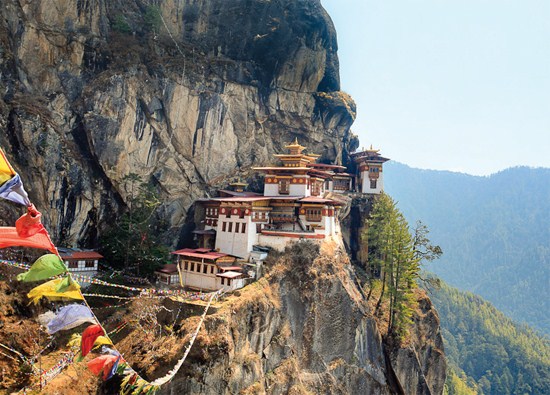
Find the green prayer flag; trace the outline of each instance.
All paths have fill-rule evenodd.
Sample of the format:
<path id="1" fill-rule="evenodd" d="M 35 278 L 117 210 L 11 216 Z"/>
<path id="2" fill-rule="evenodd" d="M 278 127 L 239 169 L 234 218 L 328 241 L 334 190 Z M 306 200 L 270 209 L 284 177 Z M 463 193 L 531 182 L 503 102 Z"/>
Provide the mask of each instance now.
<path id="1" fill-rule="evenodd" d="M 18 281 L 28 282 L 44 280 L 67 272 L 65 265 L 61 259 L 56 254 L 46 254 L 37 259 L 28 272 L 19 274 L 17 277 Z"/>
<path id="2" fill-rule="evenodd" d="M 70 275 L 66 277 L 57 285 L 56 290 L 57 293 L 65 293 L 65 292 L 78 290 L 80 289 L 80 285 L 72 279 Z"/>

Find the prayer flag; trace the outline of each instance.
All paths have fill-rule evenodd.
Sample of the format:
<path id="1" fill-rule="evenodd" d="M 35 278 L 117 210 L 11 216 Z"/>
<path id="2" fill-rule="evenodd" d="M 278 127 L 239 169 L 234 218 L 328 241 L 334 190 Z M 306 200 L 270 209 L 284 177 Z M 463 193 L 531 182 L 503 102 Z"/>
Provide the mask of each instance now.
<path id="1" fill-rule="evenodd" d="M 109 345 L 113 345 L 113 344 L 110 339 L 104 336 L 98 336 L 93 345 L 94 350 L 95 349 L 100 347 L 101 346 Z"/>
<path id="2" fill-rule="evenodd" d="M 62 278 L 51 280 L 32 289 L 27 295 L 30 300 L 36 304 L 37 304 L 42 297 L 45 297 L 52 301 L 67 299 L 85 300 L 84 299 L 80 291 L 80 287 L 77 282 L 73 282 L 67 286 L 63 286 L 65 280 L 67 279 Z M 59 292 L 58 289 L 61 285 L 62 292 Z"/>
<path id="3" fill-rule="evenodd" d="M 41 213 L 37 210 L 33 204 L 32 204 L 27 207 L 27 213 L 22 216 L 17 220 L 15 225 L 17 232 L 20 237 L 27 237 L 32 236 L 38 233 L 48 234 L 46 230 L 41 222 Z"/>
<path id="4" fill-rule="evenodd" d="M 104 332 L 102 328 L 99 324 L 95 324 L 90 326 L 85 329 L 82 335 L 81 348 L 81 358 L 85 357 L 91 350 L 94 343 L 98 337 L 104 335 Z"/>
<path id="5" fill-rule="evenodd" d="M 37 320 L 41 325 L 46 326 L 47 326 L 50 321 L 56 317 L 56 314 L 52 311 L 49 310 L 44 313 L 39 315 L 37 318 Z"/>
<path id="6" fill-rule="evenodd" d="M 61 259 L 57 255 L 53 254 L 46 254 L 37 259 L 28 272 L 19 274 L 16 278 L 20 281 L 27 282 L 44 280 L 61 274 L 67 272 L 65 265 Z"/>
<path id="7" fill-rule="evenodd" d="M 104 379 L 107 380 L 114 376 L 116 374 L 119 364 L 121 360 L 121 356 L 119 355 L 115 361 L 112 367 L 108 373 L 106 379 L 105 376 L 105 370 L 104 373 Z"/>
<path id="8" fill-rule="evenodd" d="M 81 345 L 82 335 L 78 334 L 79 333 L 74 333 L 67 344 L 68 347 L 79 347 L 79 349 Z"/>
<path id="9" fill-rule="evenodd" d="M 15 247 L 28 247 L 48 250 L 53 253 L 57 253 L 57 250 L 55 246 L 52 242 L 47 232 L 41 233 L 37 233 L 28 237 L 21 237 L 18 233 L 16 227 L 0 227 L 0 248 Z"/>
<path id="10" fill-rule="evenodd" d="M 20 177 L 14 170 L 9 163 L 3 151 L 0 148 L 0 197 L 22 205 L 30 205 L 30 202 Z"/>
<path id="11" fill-rule="evenodd" d="M 61 279 L 62 281 L 59 282 L 56 287 L 56 292 L 59 293 L 64 293 L 68 291 L 75 290 L 80 290 L 80 285 L 76 282 L 74 281 L 70 275 L 67 276 Z"/>
<path id="12" fill-rule="evenodd" d="M 0 185 L 12 178 L 16 174 L 14 170 L 9 163 L 3 151 L 0 148 Z"/>
<path id="13" fill-rule="evenodd" d="M 103 371 L 103 379 L 106 380 L 112 376 L 112 371 L 114 366 L 116 372 L 116 366 L 118 366 L 118 361 L 120 360 L 120 356 L 102 355 L 92 360 L 87 363 L 88 369 L 95 375 L 100 375 Z"/>
<path id="14" fill-rule="evenodd" d="M 87 322 L 93 323 L 97 323 L 91 311 L 87 306 L 76 304 L 72 304 L 61 307 L 55 318 L 50 321 L 47 326 L 47 331 L 50 335 L 62 330 L 68 330 L 74 328 Z"/>

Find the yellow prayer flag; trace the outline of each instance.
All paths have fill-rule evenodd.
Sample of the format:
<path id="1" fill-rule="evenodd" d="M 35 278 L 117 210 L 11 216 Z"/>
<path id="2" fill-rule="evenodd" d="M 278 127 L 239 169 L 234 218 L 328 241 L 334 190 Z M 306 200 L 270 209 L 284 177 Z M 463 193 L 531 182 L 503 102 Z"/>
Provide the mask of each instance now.
<path id="1" fill-rule="evenodd" d="M 60 278 L 49 281 L 34 288 L 27 295 L 30 300 L 36 304 L 37 304 L 42 297 L 45 297 L 52 301 L 67 299 L 85 300 L 80 291 L 80 285 L 75 282 L 71 282 L 70 285 L 63 288 L 63 292 L 58 292 L 58 290 L 64 281 L 64 278 Z"/>
<path id="2" fill-rule="evenodd" d="M 12 178 L 16 174 L 14 170 L 9 163 L 4 153 L 0 147 L 0 185 L 1 185 Z"/>
<path id="3" fill-rule="evenodd" d="M 95 341 L 93 347 L 95 349 L 100 347 L 104 345 L 113 345 L 113 343 L 107 337 L 103 336 L 99 336 Z"/>
<path id="4" fill-rule="evenodd" d="M 72 335 L 68 343 L 67 344 L 68 347 L 79 347 L 80 349 L 82 338 L 81 334 L 76 334 L 76 333 Z"/>

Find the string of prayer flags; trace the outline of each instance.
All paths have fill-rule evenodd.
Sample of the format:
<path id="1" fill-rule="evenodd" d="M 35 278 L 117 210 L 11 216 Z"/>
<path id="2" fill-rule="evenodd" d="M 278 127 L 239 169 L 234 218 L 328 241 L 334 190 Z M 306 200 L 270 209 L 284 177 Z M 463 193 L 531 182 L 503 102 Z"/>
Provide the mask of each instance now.
<path id="1" fill-rule="evenodd" d="M 90 326 L 85 329 L 82 335 L 81 346 L 81 358 L 85 357 L 91 350 L 93 345 L 98 337 L 104 335 L 104 330 L 99 324 L 95 324 Z"/>
<path id="2" fill-rule="evenodd" d="M 187 357 L 193 345 L 195 340 L 198 335 L 210 306 L 214 299 L 217 294 L 218 293 L 214 293 L 210 298 L 207 305 L 206 305 L 198 325 L 189 342 L 188 346 L 185 351 L 182 357 L 176 364 L 173 369 L 169 371 L 166 375 L 157 379 L 150 383 L 154 387 L 159 387 L 167 383 L 172 380 L 180 369 Z"/>
<path id="3" fill-rule="evenodd" d="M 28 272 L 24 273 L 20 273 L 16 278 L 20 281 L 27 282 L 44 280 L 67 272 L 67 268 L 61 259 L 56 254 L 46 254 L 37 259 Z"/>
<path id="4" fill-rule="evenodd" d="M 62 330 L 69 330 L 88 322 L 95 324 L 97 323 L 91 311 L 87 306 L 78 304 L 71 304 L 62 307 L 57 314 L 47 325 L 47 331 L 50 335 Z"/>
<path id="5" fill-rule="evenodd" d="M 19 175 L 14 170 L 8 161 L 3 151 L 0 148 L 0 197 L 19 204 L 27 206 L 31 204 Z"/>
<path id="6" fill-rule="evenodd" d="M 38 304 L 39 301 L 43 296 L 52 301 L 67 299 L 84 300 L 84 298 L 80 292 L 80 286 L 75 282 L 67 284 L 69 276 L 66 278 L 62 278 L 51 280 L 30 290 L 27 296 L 34 304 Z"/>

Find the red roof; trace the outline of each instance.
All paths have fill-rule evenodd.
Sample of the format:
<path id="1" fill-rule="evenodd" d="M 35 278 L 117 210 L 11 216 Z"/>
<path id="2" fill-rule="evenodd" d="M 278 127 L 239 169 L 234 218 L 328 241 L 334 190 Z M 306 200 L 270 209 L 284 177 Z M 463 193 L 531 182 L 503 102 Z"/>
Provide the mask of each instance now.
<path id="1" fill-rule="evenodd" d="M 202 248 L 196 249 L 185 248 L 185 249 L 178 250 L 171 253 L 177 255 L 184 256 L 214 260 L 223 257 L 229 256 L 229 254 L 219 253 L 220 252 L 211 251 Z"/>
<path id="2" fill-rule="evenodd" d="M 236 197 L 218 198 L 214 198 L 210 199 L 213 201 L 228 202 L 251 202 L 265 200 L 269 200 L 270 198 L 269 197 L 261 196 L 253 196 L 251 197 Z"/>
<path id="3" fill-rule="evenodd" d="M 343 169 L 347 168 L 345 166 L 328 164 L 316 163 L 311 163 L 306 166 L 311 167 L 322 167 L 334 169 Z"/>
<path id="4" fill-rule="evenodd" d="M 311 169 L 313 170 L 310 170 L 309 174 L 316 177 L 329 178 L 333 176 L 334 175 L 325 171 L 315 169 Z"/>
<path id="5" fill-rule="evenodd" d="M 293 201 L 298 200 L 304 197 L 303 195 L 298 195 L 300 196 L 269 196 L 270 199 L 274 200 L 278 200 L 289 201 L 287 200 Z"/>
<path id="6" fill-rule="evenodd" d="M 234 197 L 250 197 L 261 196 L 261 194 L 254 192 L 246 191 L 240 192 L 228 190 L 219 190 L 219 193 L 223 193 Z"/>
<path id="7" fill-rule="evenodd" d="M 309 196 L 311 197 L 306 197 L 302 199 L 299 200 L 299 202 L 306 203 L 326 203 L 331 204 L 338 203 L 331 199 L 326 199 L 317 197 Z"/>
<path id="8" fill-rule="evenodd" d="M 277 166 L 274 166 L 270 167 L 257 167 L 253 168 L 253 170 L 258 171 L 264 171 L 262 172 L 269 171 L 283 171 L 287 172 L 304 171 L 310 170 L 310 168 L 306 167 L 295 167 Z"/>
<path id="9" fill-rule="evenodd" d="M 166 264 L 156 271 L 159 272 L 169 274 L 170 274 L 174 273 L 178 271 L 177 268 L 176 264 Z"/>
<path id="10" fill-rule="evenodd" d="M 94 251 L 68 251 L 66 252 L 60 252 L 60 255 L 62 259 L 67 260 L 88 259 L 100 259 L 104 257 L 100 254 Z"/>

